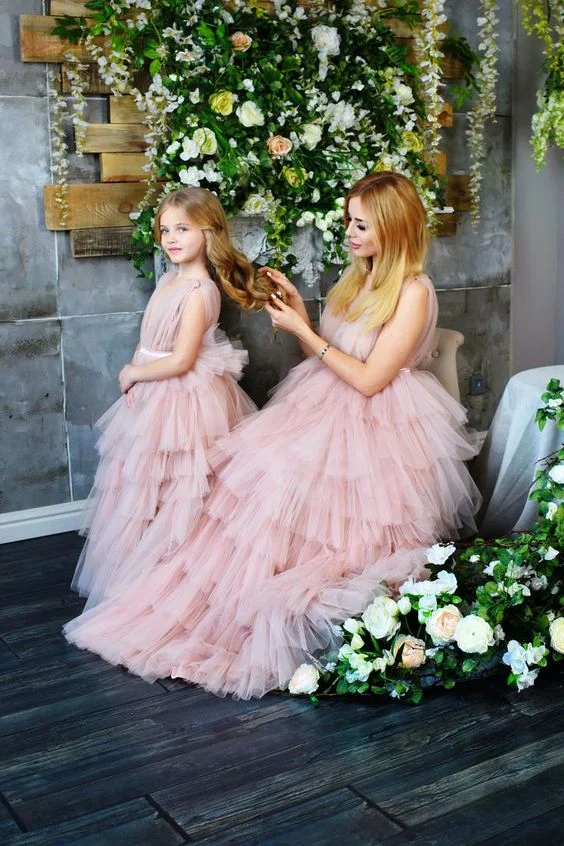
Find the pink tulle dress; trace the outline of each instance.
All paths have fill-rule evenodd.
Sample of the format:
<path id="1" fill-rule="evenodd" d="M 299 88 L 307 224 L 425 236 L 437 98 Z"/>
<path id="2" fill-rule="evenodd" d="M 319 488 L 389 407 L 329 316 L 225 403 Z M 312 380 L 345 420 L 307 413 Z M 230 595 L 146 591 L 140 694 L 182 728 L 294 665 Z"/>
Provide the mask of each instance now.
<path id="1" fill-rule="evenodd" d="M 173 349 L 182 316 L 196 288 L 204 297 L 207 328 L 195 365 L 184 376 L 138 383 L 131 390 L 131 407 L 123 396 L 117 400 L 95 424 L 103 431 L 98 443 L 100 459 L 93 487 L 88 499 L 82 529 L 87 538 L 72 581 L 72 588 L 89 597 L 88 606 L 96 605 L 116 584 L 127 582 L 140 571 L 140 560 L 150 560 L 153 547 L 147 544 L 144 558 L 133 555 L 158 513 L 158 529 L 151 535 L 151 543 L 160 551 L 171 550 L 181 541 L 200 515 L 204 498 L 209 491 L 211 470 L 208 454 L 211 445 L 245 415 L 257 409 L 236 383 L 247 360 L 247 352 L 234 348 L 225 336 L 216 330 L 220 307 L 220 294 L 214 281 L 204 278 L 177 285 L 174 272 L 168 272 L 159 280 L 142 321 L 139 346 L 133 364 L 144 364 L 168 355 Z"/>
<path id="2" fill-rule="evenodd" d="M 451 539 L 465 526 L 472 530 L 480 497 L 464 463 L 475 453 L 463 435 L 465 412 L 432 375 L 416 367 L 432 345 L 437 313 L 436 297 L 429 278 L 421 276 L 430 293 L 427 325 L 412 359 L 384 389 L 368 399 L 340 379 L 318 357 L 310 357 L 292 370 L 265 408 L 236 426 L 229 436 L 217 442 L 211 453 L 216 476 L 201 518 L 180 547 L 129 586 L 127 590 L 67 624 L 66 639 L 150 680 L 168 676 L 184 678 L 220 695 L 230 693 L 239 698 L 259 697 L 272 689 L 286 687 L 296 667 L 316 653 L 339 642 L 334 623 L 363 610 L 375 594 L 406 579 L 424 575 L 425 548 L 440 539 Z M 349 323 L 325 308 L 319 333 L 342 351 L 365 361 L 375 344 L 380 330 L 365 331 L 363 316 Z"/>

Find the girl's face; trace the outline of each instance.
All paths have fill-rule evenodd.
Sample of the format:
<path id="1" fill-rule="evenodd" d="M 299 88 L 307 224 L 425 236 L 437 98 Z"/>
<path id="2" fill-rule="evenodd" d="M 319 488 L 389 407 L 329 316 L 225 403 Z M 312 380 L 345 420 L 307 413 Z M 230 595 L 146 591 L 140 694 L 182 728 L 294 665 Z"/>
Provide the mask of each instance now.
<path id="1" fill-rule="evenodd" d="M 364 208 L 360 197 L 354 195 L 348 203 L 347 226 L 346 233 L 348 245 L 353 255 L 359 258 L 371 258 L 376 256 L 379 251 L 375 233 L 369 222 L 368 216 Z"/>
<path id="2" fill-rule="evenodd" d="M 180 265 L 204 259 L 205 255 L 205 232 L 194 224 L 183 209 L 171 205 L 163 211 L 160 218 L 161 245 L 171 262 Z"/>

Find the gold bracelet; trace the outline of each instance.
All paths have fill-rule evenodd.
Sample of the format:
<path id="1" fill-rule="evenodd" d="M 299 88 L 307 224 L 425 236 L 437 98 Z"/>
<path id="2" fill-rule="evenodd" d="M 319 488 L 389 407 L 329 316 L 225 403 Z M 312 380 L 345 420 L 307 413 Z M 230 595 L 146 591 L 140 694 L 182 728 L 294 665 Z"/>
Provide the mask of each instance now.
<path id="1" fill-rule="evenodd" d="M 319 353 L 318 356 L 320 360 L 323 359 L 324 355 L 327 353 L 331 346 L 328 342 Z"/>

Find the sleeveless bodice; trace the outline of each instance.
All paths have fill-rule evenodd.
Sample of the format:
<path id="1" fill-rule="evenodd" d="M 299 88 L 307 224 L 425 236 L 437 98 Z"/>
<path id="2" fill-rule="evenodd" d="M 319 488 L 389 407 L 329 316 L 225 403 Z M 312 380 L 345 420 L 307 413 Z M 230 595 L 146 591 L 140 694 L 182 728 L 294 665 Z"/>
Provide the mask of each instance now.
<path id="1" fill-rule="evenodd" d="M 362 314 L 353 321 L 347 321 L 343 315 L 334 315 L 329 305 L 324 310 L 321 320 L 320 327 L 320 334 L 334 346 L 342 351 L 363 361 L 367 359 L 373 348 L 382 329 L 382 325 L 366 331 L 367 314 Z M 412 279 L 406 280 L 402 286 L 401 297 L 406 287 L 416 279 L 422 281 L 428 289 L 427 318 L 425 326 L 417 345 L 410 358 L 406 363 L 406 367 L 413 367 L 420 363 L 430 351 L 433 345 L 438 313 L 438 305 L 435 290 L 429 277 L 423 273 Z"/>
<path id="2" fill-rule="evenodd" d="M 192 279 L 175 287 L 171 287 L 174 283 L 175 271 L 164 274 L 158 282 L 154 292 L 150 299 L 142 322 L 140 334 L 140 343 L 143 348 L 161 352 L 171 352 L 175 343 L 187 298 L 195 289 L 199 289 L 203 295 L 205 304 L 207 329 L 203 344 L 209 343 L 219 317 L 221 298 L 216 284 L 210 278 Z"/>

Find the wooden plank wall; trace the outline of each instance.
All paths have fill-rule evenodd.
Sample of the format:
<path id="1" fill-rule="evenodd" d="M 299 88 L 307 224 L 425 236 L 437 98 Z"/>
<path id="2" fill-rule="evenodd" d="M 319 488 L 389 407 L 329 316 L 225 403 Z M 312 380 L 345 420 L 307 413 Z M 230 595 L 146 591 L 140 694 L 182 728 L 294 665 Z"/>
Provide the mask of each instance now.
<path id="1" fill-rule="evenodd" d="M 132 230 L 129 213 L 136 209 L 145 192 L 144 180 L 146 163 L 143 115 L 137 110 L 133 97 L 113 97 L 108 87 L 100 78 L 97 68 L 83 47 L 70 44 L 52 34 L 56 17 L 64 15 L 87 15 L 88 11 L 81 0 L 51 0 L 50 15 L 20 15 L 20 48 L 22 62 L 63 63 L 65 53 L 70 52 L 88 64 L 87 79 L 87 93 L 91 95 L 109 95 L 109 122 L 105 124 L 91 124 L 86 128 L 85 152 L 100 155 L 100 184 L 70 184 L 68 190 L 69 217 L 62 226 L 55 199 L 57 188 L 52 185 L 44 186 L 45 223 L 49 230 L 71 230 L 71 246 L 74 257 L 124 254 L 130 247 Z M 465 175 L 447 175 L 447 204 L 455 209 L 455 214 L 440 215 L 437 235 L 441 237 L 456 234 L 457 212 L 470 210 L 469 177 Z M 462 76 L 459 62 L 445 59 L 443 63 L 443 78 L 456 78 Z M 401 21 L 391 21 L 390 25 L 400 41 L 413 43 L 409 29 Z M 453 127 L 453 104 L 445 103 L 440 119 L 441 127 Z M 447 174 L 446 156 L 442 152 L 439 163 L 441 173 Z M 63 72 L 61 83 L 62 93 L 69 93 L 68 80 Z"/>

